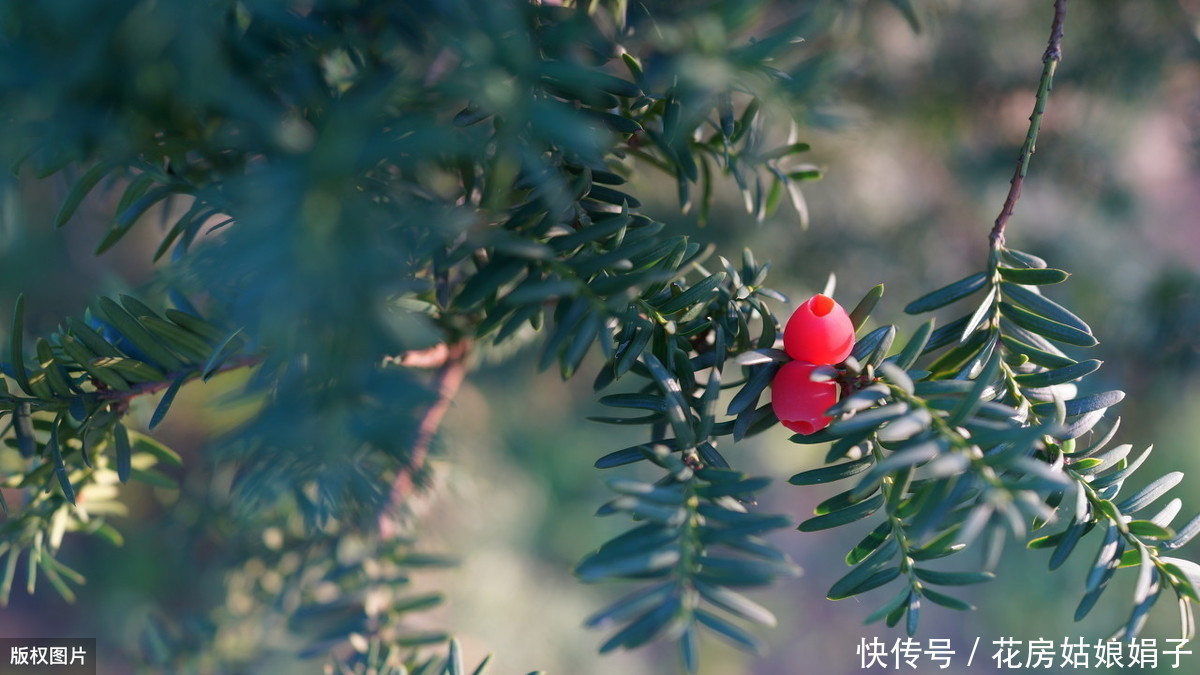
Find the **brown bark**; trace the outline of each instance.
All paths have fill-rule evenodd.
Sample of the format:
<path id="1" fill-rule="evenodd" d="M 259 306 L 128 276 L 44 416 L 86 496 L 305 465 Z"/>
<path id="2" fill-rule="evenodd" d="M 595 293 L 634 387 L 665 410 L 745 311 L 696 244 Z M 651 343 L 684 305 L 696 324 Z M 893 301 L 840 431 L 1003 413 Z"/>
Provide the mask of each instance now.
<path id="1" fill-rule="evenodd" d="M 448 345 L 442 344 L 430 349 L 417 352 L 409 352 L 395 360 L 401 365 L 411 367 L 438 367 L 430 385 L 437 399 L 421 414 L 413 440 L 407 465 L 401 467 L 393 480 L 388 499 L 378 518 L 378 525 L 382 538 L 390 538 L 397 534 L 397 515 L 411 494 L 414 487 L 414 474 L 422 469 L 427 458 L 432 441 L 453 399 L 465 377 L 466 370 L 465 357 L 470 349 L 466 341 Z"/>

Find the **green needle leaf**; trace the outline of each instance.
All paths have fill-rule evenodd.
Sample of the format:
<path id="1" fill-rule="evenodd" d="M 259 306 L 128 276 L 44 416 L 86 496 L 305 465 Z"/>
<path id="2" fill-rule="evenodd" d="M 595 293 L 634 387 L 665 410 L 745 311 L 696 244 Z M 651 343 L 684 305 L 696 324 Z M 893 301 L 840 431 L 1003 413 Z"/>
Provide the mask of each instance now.
<path id="1" fill-rule="evenodd" d="M 1017 375 L 1014 379 L 1021 387 L 1041 388 L 1069 382 L 1086 376 L 1099 369 L 1103 362 L 1096 360 L 1086 360 L 1065 367 L 1033 373 Z"/>
<path id="2" fill-rule="evenodd" d="M 909 587 L 905 586 L 900 592 L 885 604 L 870 614 L 864 621 L 864 625 L 871 624 L 884 618 L 900 607 L 907 604 L 911 591 Z"/>
<path id="3" fill-rule="evenodd" d="M 994 579 L 995 575 L 990 572 L 953 572 L 923 569 L 915 566 L 913 570 L 917 577 L 927 582 L 940 585 L 966 585 L 982 583 Z"/>
<path id="4" fill-rule="evenodd" d="M 24 322 L 24 300 L 23 295 L 18 295 L 15 303 L 14 312 L 10 335 L 9 353 L 14 377 L 23 391 L 31 396 L 35 395 L 30 384 L 25 362 L 23 344 Z"/>
<path id="5" fill-rule="evenodd" d="M 921 590 L 922 595 L 935 603 L 948 608 L 961 611 L 970 611 L 974 609 L 972 605 L 954 597 L 935 591 L 926 587 Z"/>
<path id="6" fill-rule="evenodd" d="M 701 609 L 695 611 L 695 617 L 701 624 L 725 638 L 735 646 L 745 651 L 756 654 L 762 654 L 764 650 L 762 643 L 755 637 L 736 625 L 723 619 L 716 615 Z"/>
<path id="7" fill-rule="evenodd" d="M 878 284 L 868 291 L 868 292 L 859 302 L 849 314 L 853 328 L 857 331 L 862 327 L 884 293 L 884 284 Z"/>
<path id="8" fill-rule="evenodd" d="M 107 173 L 111 168 L 107 163 L 101 162 L 86 171 L 72 187 L 63 202 L 54 220 L 55 227 L 62 227 L 73 215 L 83 200 Z"/>
<path id="9" fill-rule="evenodd" d="M 931 292 L 908 304 L 903 310 L 909 314 L 917 314 L 934 310 L 968 296 L 984 287 L 987 281 L 987 275 L 981 272 L 967 277 Z"/>
<path id="10" fill-rule="evenodd" d="M 1118 511 L 1125 514 L 1134 513 L 1146 507 L 1180 483 L 1184 477 L 1183 472 L 1175 471 L 1162 476 L 1136 493 L 1115 505 Z"/>
<path id="11" fill-rule="evenodd" d="M 883 495 L 879 494 L 867 500 L 841 510 L 811 518 L 801 523 L 797 529 L 801 531 L 812 532 L 840 526 L 866 518 L 875 512 L 883 503 L 884 499 Z"/>
<path id="12" fill-rule="evenodd" d="M 168 371 L 177 371 L 183 369 L 184 363 L 167 349 L 147 328 L 118 303 L 107 297 L 101 296 L 99 300 L 99 307 L 105 318 L 127 339 L 144 352 L 157 363 L 151 365 L 158 365 Z"/>
<path id="13" fill-rule="evenodd" d="M 835 465 L 823 467 L 799 473 L 791 477 L 788 482 L 794 485 L 808 485 L 826 483 L 840 480 L 854 476 L 870 469 L 874 464 L 874 460 L 871 456 L 860 459 Z"/>
<path id="14" fill-rule="evenodd" d="M 173 402 L 178 391 L 185 381 L 186 377 L 177 377 L 171 384 L 166 391 L 156 407 L 148 424 L 148 428 L 152 430 L 162 421 Z"/>
<path id="15" fill-rule="evenodd" d="M 670 624 L 679 617 L 680 597 L 676 594 L 672 594 L 663 602 L 656 607 L 644 613 L 604 643 L 599 649 L 600 653 L 606 653 L 620 647 L 627 649 L 633 649 L 653 640 L 666 631 Z"/>
<path id="16" fill-rule="evenodd" d="M 118 422 L 114 427 L 113 432 L 118 477 L 122 483 L 128 482 L 131 474 L 131 460 L 132 452 L 128 435 L 126 428 Z"/>
<path id="17" fill-rule="evenodd" d="M 1098 342 L 1095 337 L 1077 328 L 1060 323 L 1038 315 L 1016 306 L 1002 301 L 1000 305 L 1001 314 L 1011 320 L 1016 324 L 1036 334 L 1062 343 L 1087 347 L 1096 346 Z"/>
<path id="18" fill-rule="evenodd" d="M 444 670 L 443 671 L 444 675 L 464 675 L 464 668 L 461 648 L 458 641 L 452 638 L 450 641 L 449 652 Z"/>
<path id="19" fill-rule="evenodd" d="M 930 338 L 935 323 L 934 319 L 930 319 L 920 326 L 899 354 L 893 357 L 897 366 L 903 369 L 911 368 L 923 352 Z"/>
<path id="20" fill-rule="evenodd" d="M 1169 528 L 1161 526 L 1147 520 L 1135 520 L 1128 523 L 1127 526 L 1130 532 L 1138 536 L 1153 539 L 1168 539 L 1172 537 L 1174 533 Z"/>
<path id="21" fill-rule="evenodd" d="M 1035 313 L 1057 322 L 1073 327 L 1090 334 L 1092 330 L 1083 320 L 1060 305 L 1025 287 L 1007 282 L 1001 282 L 1000 287 L 1001 291 L 1005 297 L 1025 307 Z"/>
<path id="22" fill-rule="evenodd" d="M 62 421 L 61 413 L 53 423 L 47 445 L 53 462 L 56 476 L 66 498 L 73 506 L 76 502 L 75 492 L 69 478 L 61 453 L 58 437 L 59 427 Z"/>
<path id="23" fill-rule="evenodd" d="M 1066 271 L 1050 268 L 1027 268 L 1023 269 L 1003 267 L 999 267 L 998 271 L 1003 279 L 1016 284 L 1027 285 L 1044 285 L 1061 283 L 1071 276 Z"/>
<path id="24" fill-rule="evenodd" d="M 719 287 L 726 277 L 726 272 L 718 272 L 700 281 L 679 295 L 655 307 L 661 314 L 668 315 L 689 307 L 705 298 Z"/>

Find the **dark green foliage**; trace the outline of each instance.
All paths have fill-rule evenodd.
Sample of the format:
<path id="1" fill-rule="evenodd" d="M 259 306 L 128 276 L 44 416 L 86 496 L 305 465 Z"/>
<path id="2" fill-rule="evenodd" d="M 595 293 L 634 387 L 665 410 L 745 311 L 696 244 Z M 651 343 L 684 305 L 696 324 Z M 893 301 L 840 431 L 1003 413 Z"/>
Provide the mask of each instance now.
<path id="1" fill-rule="evenodd" d="M 55 558 L 68 531 L 122 541 L 106 518 L 123 512 L 108 488 L 132 479 L 169 490 L 180 456 L 131 427 L 130 400 L 162 392 L 147 426 L 166 420 L 182 387 L 233 369 L 251 369 L 238 395 L 255 413 L 211 447 L 212 462 L 235 476 L 227 530 L 272 533 L 237 545 L 228 576 L 253 588 L 251 621 L 282 622 L 335 672 L 466 673 L 460 646 L 443 631 L 409 631 L 405 615 L 436 605 L 442 596 L 408 589 L 411 569 L 445 564 L 396 534 L 411 489 L 422 487 L 432 431 L 470 354 L 540 336 L 539 366 L 572 378 L 594 353 L 604 360 L 593 386 L 619 415 L 593 417 L 598 423 L 645 427 L 645 441 L 600 456 L 601 470 L 640 463 L 654 478 L 608 477 L 613 496 L 597 513 L 635 522 L 577 564 L 582 581 L 632 581 L 638 587 L 589 618 L 588 625 L 613 629 L 601 652 L 674 639 L 685 671 L 696 671 L 702 631 L 756 653 L 762 645 L 742 624 L 775 625 L 772 613 L 741 593 L 793 575 L 797 568 L 763 536 L 795 525 L 791 517 L 759 513 L 756 499 L 770 481 L 734 469 L 721 451 L 777 422 L 765 396 L 785 354 L 771 303 L 787 300 L 765 284 L 769 266 L 748 250 L 731 262 L 696 234 L 679 234 L 640 210 L 638 175 L 652 168 L 673 182 L 681 211 L 708 221 L 717 183 L 732 182 L 754 220 L 761 222 L 787 198 L 802 225 L 808 216 L 799 183 L 819 177 L 788 113 L 812 104 L 820 68 L 798 43 L 821 26 L 819 8 L 761 1 L 708 3 L 704 10 L 623 3 L 317 1 L 302 9 L 266 0 L 234 2 L 4 3 L 0 8 L 0 152 L 17 175 L 65 176 L 70 185 L 52 222 L 66 226 L 90 193 L 109 191 L 117 198 L 95 252 L 109 251 L 162 215 L 156 250 L 170 301 L 103 297 L 43 337 L 26 334 L 24 300 L 18 297 L 7 342 L 0 414 L 12 418 L 3 440 L 22 470 L 0 482 L 25 498 L 0 526 L 0 601 L 7 602 L 22 558 L 28 591 L 43 577 L 68 601 L 84 577 Z M 1200 566 L 1164 555 L 1200 533 L 1200 517 L 1173 531 L 1176 501 L 1155 515 L 1141 514 L 1181 480 L 1173 472 L 1118 500 L 1118 493 L 1143 460 L 1099 431 L 1121 392 L 1075 394 L 1101 362 L 1076 359 L 1074 349 L 1098 343 L 1086 322 L 1042 293 L 1069 276 L 1033 255 L 1006 248 L 999 236 L 986 269 L 908 303 L 904 311 L 920 314 L 970 299 L 973 304 L 940 328 L 928 320 L 900 347 L 897 327 L 884 324 L 860 336 L 848 361 L 822 370 L 843 392 L 831 427 L 795 442 L 829 444 L 825 465 L 791 477 L 800 486 L 855 479 L 798 525 L 803 532 L 871 522 L 869 533 L 844 557 L 849 569 L 827 592 L 835 601 L 901 582 L 869 619 L 916 632 L 922 607 L 971 608 L 944 588 L 988 581 L 1003 541 L 1062 520 L 1066 529 L 1031 540 L 1057 569 L 1075 550 L 1095 551 L 1076 617 L 1088 613 L 1119 567 L 1138 567 L 1132 612 L 1121 635 L 1132 638 L 1167 584 L 1190 613 Z M 204 617 L 194 622 L 151 621 L 142 638 L 146 665 L 168 671 L 239 669 L 211 655 L 212 634 Z M 987 569 L 940 570 L 925 563 L 959 553 L 975 540 L 986 541 Z M 884 294 L 879 284 L 850 313 L 855 330 L 863 328 Z M 253 581 L 266 568 L 282 579 L 274 592 Z M 915 3 L 891 2 L 916 29 Z M 1048 59 L 1038 103 L 1044 107 L 1054 60 Z M 368 609 L 367 595 L 383 589 L 391 601 Z M 337 589 L 333 599 L 316 600 L 315 586 Z"/>
<path id="2" fill-rule="evenodd" d="M 612 358 L 604 368 L 617 372 L 623 359 L 637 358 L 615 381 L 633 387 L 633 392 L 603 396 L 600 401 L 609 406 L 647 410 L 653 413 L 635 421 L 651 426 L 651 442 L 610 453 L 595 463 L 602 469 L 647 460 L 662 467 L 667 474 L 654 484 L 623 480 L 609 480 L 609 486 L 620 495 L 601 509 L 600 514 L 626 512 L 647 523 L 611 541 L 579 563 L 576 573 L 586 581 L 616 578 L 655 580 L 652 588 L 619 601 L 588 622 L 593 625 L 628 622 L 601 649 L 632 648 L 663 634 L 678 639 L 685 667 L 694 667 L 690 652 L 699 625 L 746 649 L 758 650 L 758 642 L 722 616 L 722 610 L 757 623 L 775 623 L 769 614 L 732 588 L 763 585 L 795 571 L 787 558 L 760 538 L 763 533 L 788 526 L 788 518 L 755 514 L 746 509 L 767 480 L 747 478 L 731 469 L 716 448 L 724 436 L 742 437 L 767 427 L 775 418 L 756 405 L 775 368 L 771 362 L 739 367 L 732 357 L 775 344 L 776 322 L 761 300 L 764 273 L 748 252 L 740 269 L 721 259 L 725 273 L 708 274 L 700 268 L 701 281 L 677 293 L 668 286 L 657 293 L 669 299 L 663 304 L 652 297 L 629 308 L 632 313 L 652 310 L 625 323 L 639 328 L 618 332 Z M 746 376 L 726 413 L 733 419 L 721 420 L 715 402 L 731 368 Z M 623 418 L 595 418 L 610 423 L 634 422 Z M 761 333 L 751 333 L 750 324 L 762 323 Z"/>
<path id="3" fill-rule="evenodd" d="M 25 394 L 5 399 L 16 420 L 13 443 L 32 463 L 22 485 L 55 485 L 39 499 L 61 511 L 105 476 L 169 485 L 122 419 L 133 397 L 163 392 L 148 426 L 165 420 L 181 386 L 229 369 L 255 367 L 241 396 L 262 406 L 212 450 L 216 461 L 235 467 L 237 502 L 247 516 L 292 505 L 315 532 L 336 525 L 349 535 L 402 507 L 390 492 L 424 456 L 417 424 L 393 421 L 394 411 L 428 409 L 435 397 L 399 358 L 442 343 L 463 351 L 545 328 L 540 363 L 571 377 L 595 346 L 609 359 L 597 385 L 641 379 L 641 399 L 610 399 L 648 411 L 641 420 L 605 419 L 650 424 L 655 440 L 695 467 L 694 476 L 674 479 L 689 496 L 682 506 L 653 502 L 665 488 L 622 496 L 610 508 L 692 529 L 675 546 L 691 552 L 680 587 L 709 598 L 710 608 L 688 613 L 682 644 L 691 668 L 700 624 L 745 647 L 754 643 L 721 614 L 751 611 L 727 587 L 768 580 L 791 569 L 755 537 L 787 522 L 743 513 L 763 483 L 728 471 L 715 443 L 759 432 L 774 420 L 759 400 L 771 367 L 746 367 L 758 374 L 732 419 L 719 421 L 716 406 L 727 358 L 775 345 L 780 330 L 764 301 L 783 297 L 762 285 L 767 271 L 748 251 L 741 267 L 701 268 L 713 252 L 642 214 L 625 178 L 649 165 L 673 176 L 683 210 L 708 215 L 715 181 L 731 176 L 759 221 L 787 195 L 803 221 L 806 207 L 796 184 L 819 174 L 796 160 L 809 146 L 778 135 L 791 121 L 768 114 L 774 96 L 802 98 L 805 87 L 788 77 L 793 42 L 815 24 L 804 16 L 763 33 L 757 21 L 772 11 L 768 3 L 729 3 L 710 12 L 730 39 L 713 57 L 729 64 L 724 80 L 689 69 L 696 44 L 660 44 L 651 35 L 672 19 L 687 30 L 693 16 L 651 16 L 648 8 L 596 7 L 594 12 L 532 3 L 469 3 L 450 13 L 432 5 L 360 2 L 296 12 L 272 3 L 136 3 L 64 13 L 52 5 L 4 5 L 6 83 L 21 83 L 20 64 L 38 50 L 95 54 L 71 77 L 39 76 L 37 86 L 6 88 L 3 153 L 43 177 L 65 168 L 72 185 L 54 221 L 65 226 L 88 194 L 116 185 L 120 195 L 96 253 L 118 247 L 158 209 L 165 217 L 155 258 L 169 260 L 176 308 L 163 311 L 130 298 L 100 298 L 86 316 L 38 342 L 31 365 L 20 302 L 8 343 L 12 378 Z M 10 559 L 41 540 L 52 514 L 31 503 L 18 516 L 29 527 L 7 528 Z M 675 618 L 661 606 L 613 645 L 643 643 Z M 161 36 L 132 61 L 123 33 Z M 618 464 L 646 456 L 641 446 L 600 464 Z M 203 297 L 215 320 L 202 319 L 192 303 Z M 58 44 L 78 32 L 87 44 Z"/>
<path id="4" fill-rule="evenodd" d="M 105 336 L 75 318 L 47 338 L 37 340 L 37 368 L 24 367 L 20 335 L 15 329 L 9 342 L 19 361 L 30 399 L 13 393 L 0 396 L 0 409 L 14 414 L 15 439 L 5 439 L 31 461 L 27 474 L 7 477 L 4 486 L 27 488 L 30 499 L 0 530 L 0 546 L 12 562 L 27 550 L 31 561 L 26 585 L 32 589 L 39 567 L 64 597 L 74 599 L 63 578 L 81 584 L 83 576 L 63 573 L 62 564 L 54 559 L 65 531 L 98 534 L 116 542 L 120 538 L 103 517 L 125 511 L 104 486 L 133 479 L 168 489 L 175 487 L 174 480 L 151 467 L 164 462 L 179 466 L 179 457 L 155 441 L 128 431 L 121 421 L 131 397 L 170 385 L 152 419 L 152 427 L 165 413 L 180 384 L 197 376 L 205 353 L 199 349 L 204 339 L 190 330 L 164 320 L 131 297 L 122 300 L 139 314 L 135 317 L 111 299 L 99 299 L 107 317 L 118 317 L 114 325 L 98 323 Z M 9 576 L 0 595 L 6 601 L 12 580 Z M 153 320 L 172 327 L 165 331 L 150 324 Z M 211 324 L 193 316 L 193 326 Z"/>

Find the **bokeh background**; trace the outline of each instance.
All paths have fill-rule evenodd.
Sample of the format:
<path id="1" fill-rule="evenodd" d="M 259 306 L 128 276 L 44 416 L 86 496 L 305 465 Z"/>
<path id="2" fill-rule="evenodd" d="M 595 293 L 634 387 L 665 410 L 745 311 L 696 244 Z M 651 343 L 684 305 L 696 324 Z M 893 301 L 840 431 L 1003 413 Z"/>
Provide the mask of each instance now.
<path id="1" fill-rule="evenodd" d="M 985 261 L 987 232 L 1002 203 L 1033 100 L 1051 12 L 1051 2 L 917 0 L 918 33 L 888 1 L 835 1 L 837 19 L 801 47 L 827 60 L 823 97 L 801 112 L 801 135 L 825 178 L 805 187 L 812 223 L 806 231 L 787 207 L 759 226 L 741 210 L 735 189 L 723 190 L 706 229 L 699 233 L 732 258 L 746 245 L 772 262 L 773 285 L 795 299 L 821 290 L 836 273 L 836 297 L 849 306 L 877 282 L 888 287 L 875 318 L 899 324 L 903 336 L 918 324 L 900 309 L 917 295 L 977 270 Z M 1093 352 L 1107 364 L 1090 386 L 1125 389 L 1121 441 L 1157 447 L 1143 476 L 1183 469 L 1184 519 L 1200 508 L 1200 444 L 1200 4 L 1197 0 L 1113 1 L 1070 4 L 1061 65 L 1024 195 L 1010 226 L 1009 245 L 1038 254 L 1075 275 L 1052 295 L 1089 321 L 1102 342 Z M 436 487 L 418 504 L 423 547 L 460 556 L 459 568 L 422 574 L 418 585 L 444 590 L 449 603 L 425 620 L 455 630 L 472 662 L 494 650 L 494 673 L 636 674 L 673 673 L 675 654 L 666 648 L 596 657 L 603 634 L 583 629 L 583 619 L 622 589 L 582 586 L 570 574 L 571 565 L 624 524 L 591 515 L 606 497 L 594 459 L 622 443 L 625 431 L 583 421 L 598 410 L 589 384 L 599 359 L 571 382 L 535 370 L 532 342 L 481 355 L 437 439 Z M 246 412 L 220 404 L 238 383 L 232 375 L 182 391 L 160 433 L 187 460 L 179 493 L 132 485 L 124 491 L 132 513 L 120 524 L 127 542 L 119 549 L 94 541 L 68 541 L 63 560 L 89 576 L 74 606 L 47 591 L 31 597 L 18 590 L 0 617 L 0 636 L 78 635 L 98 637 L 106 673 L 128 672 L 124 651 L 134 648 L 149 612 L 180 618 L 223 599 L 230 616 L 238 616 L 242 576 L 229 578 L 221 545 L 229 479 L 206 462 L 206 441 L 235 425 Z M 157 271 L 147 263 L 158 236 L 150 227 L 97 259 L 91 253 L 119 192 L 91 196 L 74 226 L 56 232 L 50 222 L 67 186 L 60 180 L 34 180 L 5 181 L 0 209 L 0 299 L 8 306 L 23 291 L 34 309 L 30 331 L 50 329 L 64 315 L 78 313 L 93 295 L 154 286 Z M 754 596 L 778 614 L 781 626 L 766 634 L 770 654 L 756 660 L 708 639 L 701 655 L 705 673 L 860 673 L 856 647 L 863 637 L 893 642 L 901 632 L 860 624 L 889 591 L 834 603 L 823 595 L 843 571 L 842 555 L 870 528 L 862 524 L 822 533 L 783 532 L 774 539 L 804 568 L 804 576 Z M 959 653 L 950 672 L 998 673 L 990 657 L 996 639 L 1101 639 L 1123 622 L 1133 581 L 1122 574 L 1084 623 L 1071 621 L 1088 556 L 1081 553 L 1053 575 L 1045 571 L 1048 554 L 1009 544 L 996 580 L 964 594 L 982 610 L 965 615 L 941 609 L 924 612 L 921 638 L 948 638 Z M 823 449 L 794 445 L 776 428 L 727 451 L 740 468 L 778 479 L 761 508 L 802 519 L 839 488 L 790 487 L 785 478 L 819 463 Z M 216 649 L 249 656 L 253 672 L 319 672 L 319 662 L 294 662 L 284 630 L 244 617 L 218 636 Z M 650 180 L 632 187 L 650 215 L 682 230 L 695 230 L 695 222 L 679 215 L 672 185 Z M 1178 634 L 1173 602 L 1163 601 L 1144 634 L 1160 641 Z M 144 426 L 156 401 L 146 400 L 134 413 Z M 1199 655 L 1185 658 L 1180 672 L 1200 672 Z M 968 670 L 964 658 L 978 636 L 979 652 Z"/>

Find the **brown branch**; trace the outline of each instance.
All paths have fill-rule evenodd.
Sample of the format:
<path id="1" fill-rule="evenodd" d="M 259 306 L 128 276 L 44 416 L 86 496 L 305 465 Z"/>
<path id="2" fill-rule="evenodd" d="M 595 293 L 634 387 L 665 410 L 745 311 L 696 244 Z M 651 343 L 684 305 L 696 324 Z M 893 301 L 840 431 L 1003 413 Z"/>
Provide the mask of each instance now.
<path id="1" fill-rule="evenodd" d="M 432 441 L 453 399 L 465 377 L 466 369 L 465 358 L 469 350 L 469 342 L 463 341 L 450 345 L 440 345 L 431 349 L 407 353 L 398 361 L 402 365 L 417 367 L 435 365 L 439 368 L 431 383 L 431 388 L 436 396 L 434 403 L 423 412 L 414 435 L 408 462 L 399 469 L 392 483 L 388 499 L 377 520 L 380 533 L 383 538 L 388 539 L 398 534 L 395 516 L 408 498 L 414 486 L 414 474 L 424 466 Z"/>
<path id="2" fill-rule="evenodd" d="M 1006 226 L 1020 197 L 1023 184 L 1031 157 L 1035 153 L 1037 139 L 1057 66 L 1062 57 L 1061 43 L 1063 36 L 1067 0 L 1055 0 L 1053 18 L 1048 46 L 1043 56 L 1043 69 L 1026 139 L 1021 149 L 1015 173 L 1010 182 L 1010 188 L 1001 211 L 994 224 L 989 237 L 992 247 L 997 249 L 1004 245 Z"/>
<path id="3" fill-rule="evenodd" d="M 384 365 L 397 365 L 412 368 L 432 368 L 444 366 L 450 354 L 450 347 L 444 343 L 440 343 L 427 349 L 409 351 L 397 356 L 385 356 Z"/>

